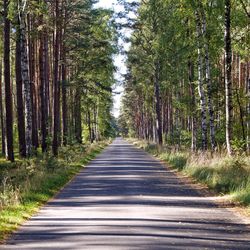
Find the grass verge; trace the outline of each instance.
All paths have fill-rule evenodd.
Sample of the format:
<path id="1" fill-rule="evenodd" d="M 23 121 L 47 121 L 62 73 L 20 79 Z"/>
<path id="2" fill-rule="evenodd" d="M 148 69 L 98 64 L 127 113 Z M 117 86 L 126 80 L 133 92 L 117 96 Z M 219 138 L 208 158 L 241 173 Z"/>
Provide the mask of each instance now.
<path id="1" fill-rule="evenodd" d="M 204 184 L 210 189 L 221 195 L 227 195 L 232 202 L 237 202 L 238 204 L 246 206 L 250 213 L 250 156 L 241 155 L 232 157 L 227 156 L 226 153 L 217 153 L 211 154 L 211 152 L 202 152 L 192 153 L 189 151 L 177 151 L 170 148 L 164 147 L 159 150 L 156 145 L 145 141 L 141 141 L 134 139 L 129 139 L 129 141 L 139 148 L 141 148 L 165 162 L 171 167 L 194 179 L 196 182 Z"/>
<path id="2" fill-rule="evenodd" d="M 1 242 L 20 225 L 29 218 L 45 203 L 51 198 L 66 184 L 82 169 L 84 165 L 94 158 L 96 157 L 109 142 L 100 142 L 95 144 L 64 147 L 60 149 L 58 159 L 48 154 L 44 155 L 40 154 L 37 157 L 26 160 L 19 160 L 14 163 L 7 163 L 4 160 L 0 161 L 0 235 L 0 242 Z"/>

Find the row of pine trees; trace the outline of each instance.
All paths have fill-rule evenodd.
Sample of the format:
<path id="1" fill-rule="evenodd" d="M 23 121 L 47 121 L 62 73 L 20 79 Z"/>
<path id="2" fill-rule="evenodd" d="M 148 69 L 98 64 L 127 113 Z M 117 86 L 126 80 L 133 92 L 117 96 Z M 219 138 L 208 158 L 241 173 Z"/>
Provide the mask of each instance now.
<path id="1" fill-rule="evenodd" d="M 112 21 L 112 11 L 94 8 L 94 1 L 88 0 L 2 0 L 0 7 L 3 14 L 0 19 L 0 108 L 2 153 L 9 160 L 14 162 L 16 149 L 21 157 L 28 157 L 35 153 L 40 147 L 43 152 L 47 152 L 51 146 L 53 154 L 57 156 L 59 146 L 75 143 L 81 143 L 85 139 L 92 142 L 108 135 L 112 127 L 112 91 L 111 87 L 114 82 L 113 75 L 114 68 L 112 57 L 116 50 L 116 34 L 114 25 Z"/>

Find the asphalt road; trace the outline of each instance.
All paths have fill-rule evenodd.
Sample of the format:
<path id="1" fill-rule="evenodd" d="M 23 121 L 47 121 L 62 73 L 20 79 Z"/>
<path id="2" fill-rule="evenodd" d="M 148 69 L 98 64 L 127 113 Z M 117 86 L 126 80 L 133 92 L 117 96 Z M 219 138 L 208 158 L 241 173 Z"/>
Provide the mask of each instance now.
<path id="1" fill-rule="evenodd" d="M 203 197 L 193 188 L 187 185 L 172 172 L 164 167 L 157 161 L 142 151 L 134 147 L 118 137 L 101 155 L 94 160 L 67 186 L 35 216 L 21 227 L 1 249 L 78 249 L 146 249 L 233 249 L 250 249 L 250 229 L 243 223 L 241 219 L 225 208 L 219 208 L 214 201 L 214 197 Z"/>

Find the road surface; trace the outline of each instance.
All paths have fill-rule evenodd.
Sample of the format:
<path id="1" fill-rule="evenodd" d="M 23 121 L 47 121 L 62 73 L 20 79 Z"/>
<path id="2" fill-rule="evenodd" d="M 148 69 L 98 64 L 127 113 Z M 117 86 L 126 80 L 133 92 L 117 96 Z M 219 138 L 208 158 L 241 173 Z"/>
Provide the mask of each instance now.
<path id="1" fill-rule="evenodd" d="M 141 249 L 145 250 L 166 249 L 250 249 L 250 229 L 243 223 L 241 219 L 225 208 L 219 208 L 213 200 L 214 198 L 201 196 L 198 191 L 187 185 L 172 172 L 164 167 L 157 161 L 141 150 L 137 149 L 119 137 L 101 154 L 94 160 L 69 184 L 35 216 L 21 227 L 0 249 L 61 249 L 99 249 L 103 250 L 122 249 Z"/>

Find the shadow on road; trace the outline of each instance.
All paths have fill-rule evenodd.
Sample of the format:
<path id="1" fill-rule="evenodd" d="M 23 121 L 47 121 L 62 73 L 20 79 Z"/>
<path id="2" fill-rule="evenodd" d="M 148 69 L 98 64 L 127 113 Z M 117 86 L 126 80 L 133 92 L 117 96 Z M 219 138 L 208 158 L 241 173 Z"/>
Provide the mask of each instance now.
<path id="1" fill-rule="evenodd" d="M 19 230 L 6 245 L 4 249 L 111 249 L 250 249 L 250 229 L 228 210 L 216 206 L 213 197 L 202 197 L 199 192 L 184 183 L 172 172 L 166 169 L 159 163 L 142 151 L 133 147 L 121 139 L 118 139 L 99 156 L 84 170 L 53 200 L 46 205 L 38 215 L 34 217 Z"/>

